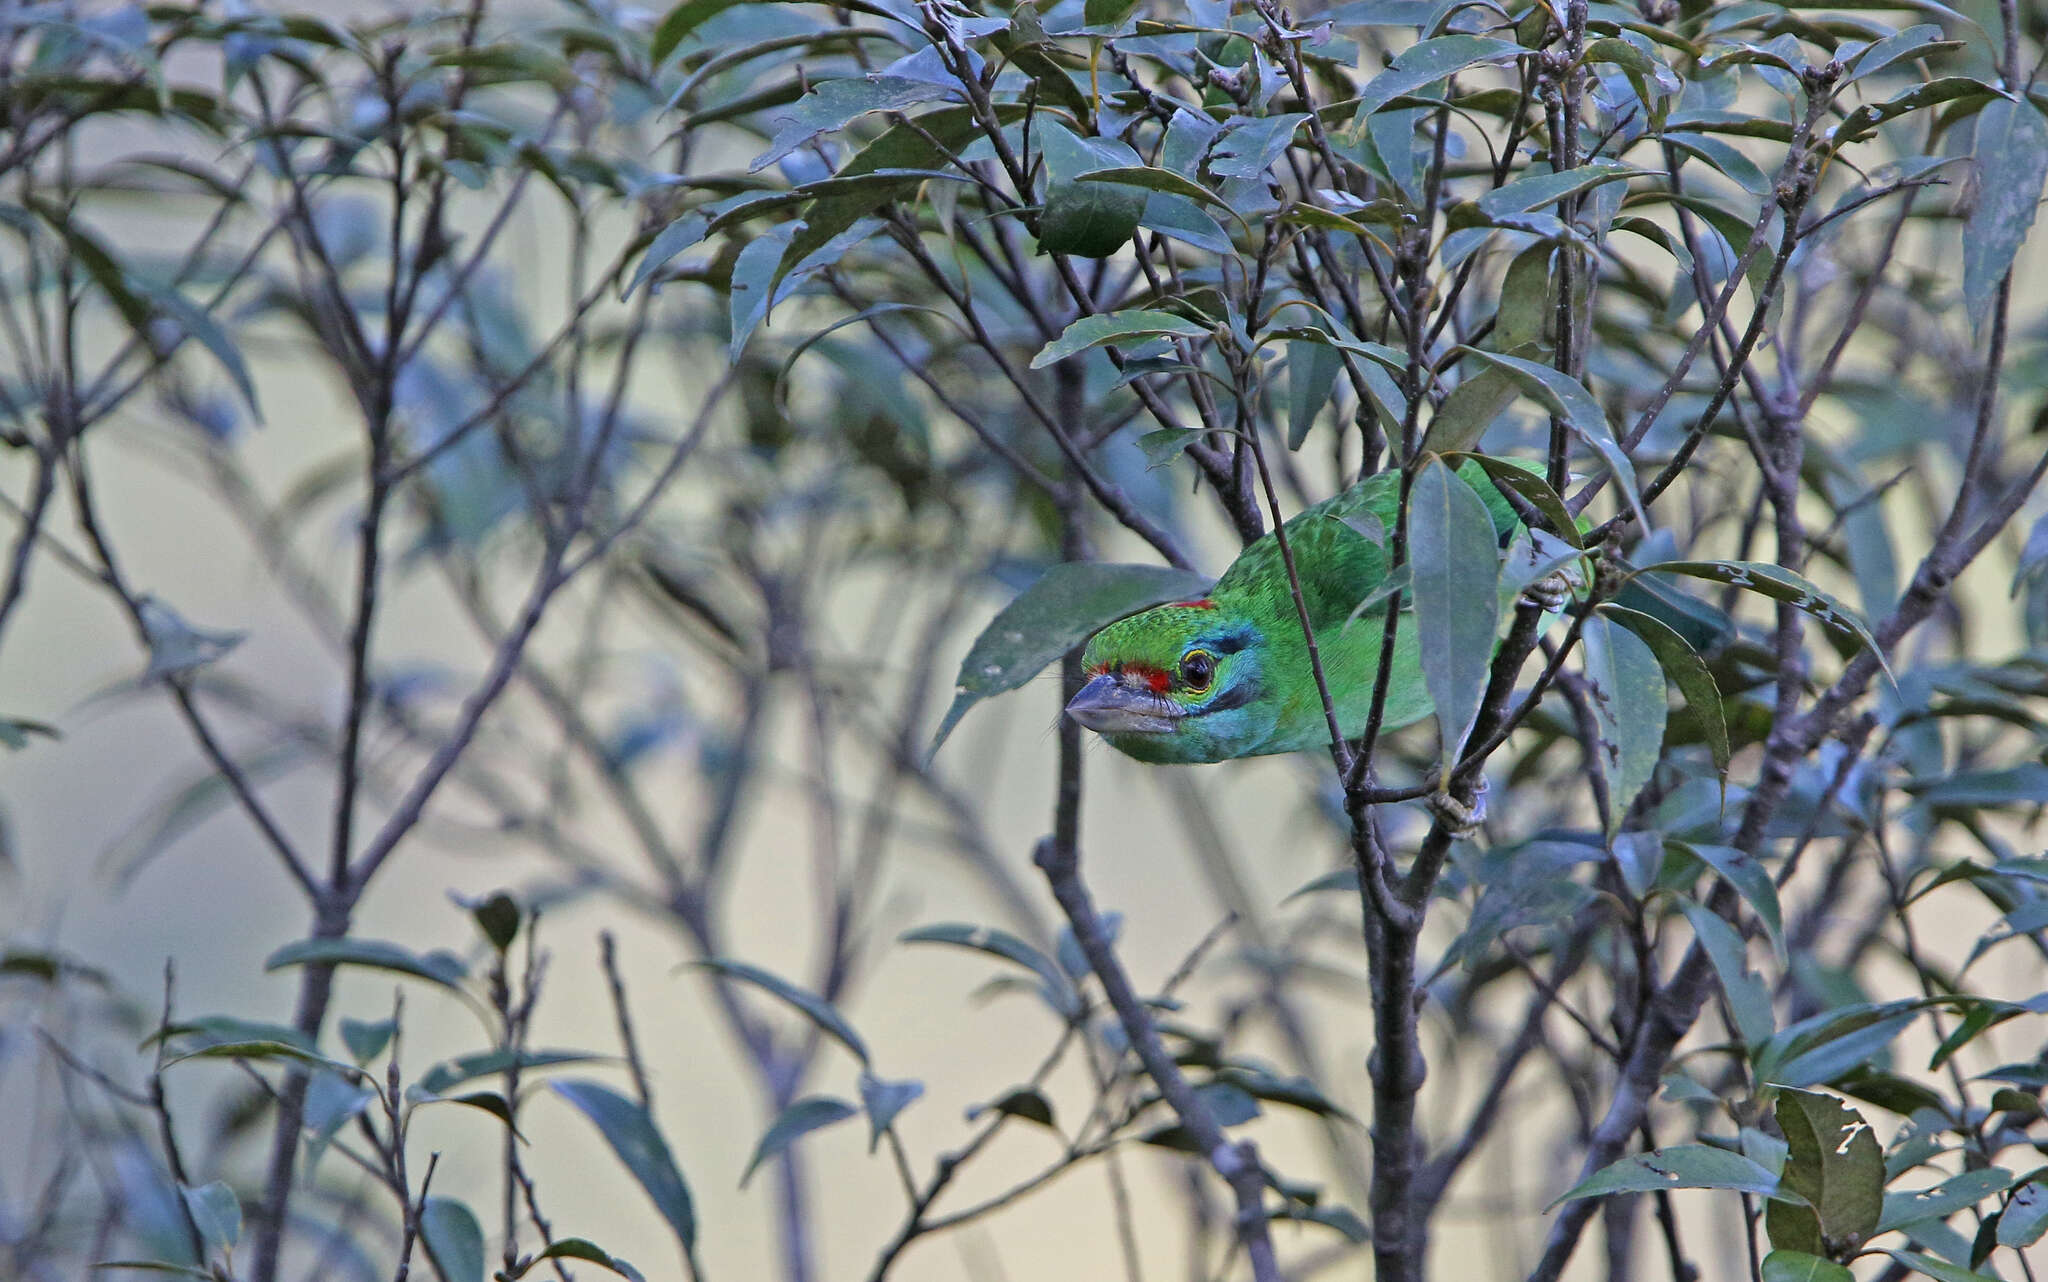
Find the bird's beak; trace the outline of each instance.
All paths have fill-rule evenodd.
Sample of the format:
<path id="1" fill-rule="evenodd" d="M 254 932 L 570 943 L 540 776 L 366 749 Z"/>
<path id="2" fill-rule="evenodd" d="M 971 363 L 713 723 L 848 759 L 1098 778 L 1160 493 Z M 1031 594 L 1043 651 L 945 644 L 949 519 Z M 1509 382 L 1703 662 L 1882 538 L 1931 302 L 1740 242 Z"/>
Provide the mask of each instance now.
<path id="1" fill-rule="evenodd" d="M 1124 684 L 1111 674 L 1104 673 L 1091 678 L 1066 705 L 1066 713 L 1084 727 L 1105 734 L 1160 734 L 1173 732 L 1177 719 L 1171 714 L 1171 705 L 1149 691 L 1140 691 Z"/>

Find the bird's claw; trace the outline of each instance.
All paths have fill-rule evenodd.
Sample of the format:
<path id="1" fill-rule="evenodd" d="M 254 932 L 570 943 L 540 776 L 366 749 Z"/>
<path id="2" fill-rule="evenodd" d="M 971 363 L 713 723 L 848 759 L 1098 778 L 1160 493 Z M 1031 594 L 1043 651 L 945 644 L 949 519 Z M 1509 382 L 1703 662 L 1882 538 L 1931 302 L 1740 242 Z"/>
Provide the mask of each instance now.
<path id="1" fill-rule="evenodd" d="M 1574 584 L 1573 577 L 1559 570 L 1530 584 L 1523 590 L 1522 597 L 1547 612 L 1555 612 L 1563 609 L 1572 599 Z"/>
<path id="2" fill-rule="evenodd" d="M 1431 794 L 1425 803 L 1454 840 L 1465 840 L 1474 834 L 1487 816 L 1487 783 L 1482 777 L 1475 786 L 1472 802 L 1468 805 L 1444 789 Z"/>

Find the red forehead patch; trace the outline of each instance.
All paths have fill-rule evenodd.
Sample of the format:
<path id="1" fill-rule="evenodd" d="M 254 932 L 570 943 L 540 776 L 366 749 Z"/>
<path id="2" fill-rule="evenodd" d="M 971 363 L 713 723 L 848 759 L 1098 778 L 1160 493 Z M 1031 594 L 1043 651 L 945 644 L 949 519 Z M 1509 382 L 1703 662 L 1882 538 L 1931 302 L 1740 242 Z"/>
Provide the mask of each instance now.
<path id="1" fill-rule="evenodd" d="M 1169 603 L 1169 608 L 1181 608 L 1203 610 L 1212 610 L 1216 608 L 1213 600 L 1205 598 L 1201 599 Z"/>
<path id="2" fill-rule="evenodd" d="M 1142 681 L 1156 694 L 1164 694 L 1169 688 L 1171 683 L 1168 674 L 1161 669 L 1147 665 L 1128 664 L 1125 669 L 1133 676 Z"/>

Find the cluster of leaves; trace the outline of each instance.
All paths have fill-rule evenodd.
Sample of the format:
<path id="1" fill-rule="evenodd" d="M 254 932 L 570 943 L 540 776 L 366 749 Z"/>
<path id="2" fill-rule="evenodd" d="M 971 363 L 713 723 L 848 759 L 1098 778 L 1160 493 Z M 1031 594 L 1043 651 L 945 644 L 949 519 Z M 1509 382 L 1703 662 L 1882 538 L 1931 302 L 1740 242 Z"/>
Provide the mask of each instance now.
<path id="1" fill-rule="evenodd" d="M 149 1088 L 112 1105 L 164 1116 L 161 1074 L 191 1059 L 240 1063 L 272 1150 L 201 1183 L 166 1137 L 116 1222 L 156 1268 L 273 1282 L 293 1188 L 342 1160 L 369 1176 L 447 1282 L 476 1282 L 490 1267 L 475 1195 L 406 1169 L 416 1109 L 462 1103 L 508 1130 L 501 1278 L 580 1261 L 635 1276 L 600 1246 L 551 1231 L 517 1144 L 522 1109 L 558 1097 L 595 1125 L 695 1267 L 696 1214 L 626 1031 L 633 1090 L 541 1075 L 597 1056 L 525 1044 L 538 989 L 527 904 L 610 891 L 668 915 L 774 1107 L 747 1171 L 774 1162 L 792 1276 L 807 1276 L 802 1137 L 860 1116 L 904 1179 L 908 1208 L 873 1267 L 1133 1141 L 1216 1165 L 1240 1200 L 1238 1248 L 1268 1277 L 1267 1218 L 1312 1220 L 1372 1249 L 1385 1282 L 1422 1277 L 1430 1223 L 1507 1117 L 1551 1117 L 1515 1094 L 1546 1063 L 1568 1103 L 1535 1279 L 1556 1279 L 1600 1205 L 1616 1276 L 1630 1274 L 1644 1194 L 1683 1274 L 1671 1189 L 1723 1189 L 1761 1278 L 1841 1278 L 1870 1255 L 1948 1282 L 2016 1258 L 2048 1224 L 2041 996 L 1993 996 L 1980 959 L 2048 949 L 2048 871 L 2015 842 L 2048 796 L 2048 524 L 2002 550 L 2048 460 L 2004 424 L 2040 408 L 2041 302 L 2013 284 L 2048 166 L 2034 14 L 1912 0 L 1874 11 L 1755 0 L 1138 4 L 686 0 L 650 20 L 578 3 L 531 26 L 473 7 L 363 23 L 193 8 L 25 9 L 2 20 L 8 370 L 0 373 L 0 456 L 24 465 L 0 596 L 3 630 L 37 569 L 78 571 L 125 610 L 147 665 L 125 697 L 169 697 L 206 759 L 113 856 L 129 872 L 223 805 L 244 810 L 306 898 L 314 934 L 272 958 L 305 977 L 295 1024 L 161 1018 Z M 1209 1023 L 1164 991 L 1132 1001 L 1103 924 L 1043 857 L 1070 925 L 1052 930 L 982 824 L 987 802 L 926 755 L 939 654 L 970 603 L 998 584 L 1011 599 L 963 661 L 941 738 L 1127 612 L 1202 591 L 1196 548 L 1221 525 L 1247 543 L 1297 508 L 1378 470 L 1400 471 L 1400 520 L 1353 529 L 1391 571 L 1352 619 L 1419 633 L 1435 728 L 1331 745 L 1339 772 L 1309 775 L 1301 809 L 1354 858 L 1278 910 L 1212 872 L 1236 941 L 1216 967 L 1249 991 Z M 939 837 L 1014 926 L 934 925 L 906 937 L 996 956 L 1056 1019 L 1054 1048 L 921 1175 L 895 1124 L 924 1085 L 885 1077 L 842 1009 L 905 792 L 945 817 Z M 349 700 L 338 726 L 231 678 L 239 633 L 198 626 L 130 582 L 97 507 L 87 454 L 146 390 L 181 432 L 175 443 L 337 657 Z M 814 727 L 804 764 L 827 861 L 818 979 L 803 985 L 727 958 L 745 936 L 721 906 L 746 798 L 769 786 L 778 700 Z M 476 906 L 490 967 L 349 933 L 364 887 L 414 837 L 525 842 L 563 870 L 531 895 Z M 259 403 L 255 344 L 280 334 L 318 355 L 361 429 L 273 501 L 236 454 Z M 475 1008 L 489 1044 L 407 1081 L 392 1020 L 328 1020 L 328 978 L 361 966 L 399 973 Z M 482 677 L 399 669 L 373 646 L 379 595 L 432 570 L 487 639 Z M 1296 999 L 1363 952 L 1377 1057 L 1368 1130 L 1342 1113 Z M 597 626 L 552 653 L 527 644 L 588 566 L 588 618 L 646 617 L 668 651 L 653 680 L 609 666 Z M 1203 1141 L 1253 1122 L 1272 1103 L 1318 1117 L 1339 1189 Z M 560 197 L 567 319 L 540 319 L 504 230 L 537 191 Z M 1058 1132 L 1060 1157 L 1004 1194 L 949 1210 L 956 1172 L 1017 1120 Z M 310 859 L 255 785 L 314 769 L 336 780 L 334 858 Z M 1441 1018 L 1430 1052 L 1485 1066 L 1473 1111 L 1421 1134 L 1422 1008 Z M 475 741 L 480 720 L 515 681 L 559 731 L 560 755 Z M 885 592 L 866 650 L 838 645 L 826 623 L 862 575 L 930 593 L 924 618 Z M 1987 548 L 2009 553 L 2022 627 L 2008 654 L 1990 607 L 1950 588 Z M 140 193 L 198 211 L 190 242 L 125 244 L 109 214 Z M 328 583 L 300 543 L 341 510 L 362 533 L 354 582 Z M 679 754 L 704 792 L 702 831 L 670 833 L 648 800 Z M 1434 792 L 1470 806 L 1491 775 L 1495 815 L 1472 840 L 1399 808 Z M 878 768 L 858 857 L 833 845 L 858 754 Z M 1065 731 L 1055 835 L 1071 860 L 1081 798 L 1077 730 Z M 0 974 L 41 986 L 98 983 L 90 968 L 19 950 Z M 1961 907 L 1997 918 L 1960 965 L 1927 942 Z M 103 159 L 96 130 L 140 119 L 174 148 Z M 859 1067 L 838 1094 L 799 1093 L 824 1041 Z M 1082 1124 L 1046 1081 L 1077 1052 L 1095 1089 Z M 692 373 L 683 409 L 635 375 L 653 351 Z M 592 811 L 632 833 L 644 870 L 594 854 Z M 51 751 L 56 728 L 23 711 L 0 721 L 8 750 Z M 1199 787 L 1175 794 L 1192 845 L 1221 842 Z M 1555 575 L 1572 585 L 1561 628 L 1523 599 Z M 80 558 L 49 534 L 61 485 L 88 549 Z M 1490 486 L 1524 518 L 1504 547 L 1479 496 Z M 444 780 L 488 819 L 426 818 Z M 97 325 L 117 336 L 99 365 L 65 335 Z M 361 756 L 377 732 L 412 756 L 397 769 Z M 253 745 L 218 733 L 223 707 L 259 724 Z M 350 826 L 370 802 L 386 817 L 366 842 Z M 741 439 L 704 443 L 722 404 Z M 711 508 L 663 502 L 680 476 Z M 245 1203 L 263 1240 L 236 1255 Z M 1692 1034 L 1711 1002 L 1725 1037 Z"/>

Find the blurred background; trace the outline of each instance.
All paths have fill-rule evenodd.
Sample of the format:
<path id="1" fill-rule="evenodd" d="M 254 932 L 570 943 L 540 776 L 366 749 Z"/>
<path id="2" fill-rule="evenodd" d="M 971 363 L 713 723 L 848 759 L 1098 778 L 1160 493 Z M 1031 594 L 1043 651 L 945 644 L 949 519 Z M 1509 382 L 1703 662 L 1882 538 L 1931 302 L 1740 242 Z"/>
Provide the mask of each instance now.
<path id="1" fill-rule="evenodd" d="M 704 1278 L 866 1278 L 904 1222 L 906 1197 L 1066 1040 L 1029 970 L 903 933 L 945 922 L 992 926 L 1057 956 L 1061 920 L 1030 855 L 1052 822 L 1059 692 L 1056 669 L 971 711 L 939 755 L 926 755 L 966 649 L 997 609 L 1075 545 L 1026 467 L 1064 477 L 1062 456 L 989 363 L 880 250 L 810 270 L 764 319 L 758 303 L 790 224 L 733 225 L 663 257 L 659 236 L 689 213 L 824 178 L 852 149 L 834 137 L 752 168 L 811 80 L 906 55 L 860 29 L 910 30 L 862 7 L 709 6 L 670 60 L 649 56 L 667 14 L 584 4 L 259 10 L 20 4 L 6 18 L 8 399 L 18 438 L 0 450 L 1 548 L 27 547 L 0 629 L 0 942 L 0 1242 L 44 1222 L 58 1250 L 14 1257 L 24 1279 L 179 1248 L 180 1221 L 149 1116 L 110 1108 L 85 1070 L 146 1094 L 169 965 L 181 1022 L 186 1051 L 304 1015 L 306 967 L 265 963 L 339 913 L 349 936 L 462 957 L 471 993 L 357 964 L 338 967 L 319 1050 L 345 1060 L 335 1021 L 385 1019 L 401 991 L 404 1074 L 500 1044 L 474 905 L 508 891 L 522 912 L 510 973 L 541 959 L 525 1044 L 603 1057 L 528 1074 L 594 1080 L 634 1096 L 600 936 L 611 936 L 656 1122 L 689 1188 Z M 1090 741 L 1080 849 L 1140 992 L 1176 991 L 1162 1017 L 1193 1065 L 1220 1055 L 1307 1081 L 1309 1108 L 1269 1098 L 1245 1129 L 1274 1168 L 1362 1215 L 1372 1037 L 1355 895 L 1295 892 L 1350 864 L 1336 781 L 1320 756 L 1151 769 Z M 1813 572 L 1875 619 L 1889 607 L 1961 477 L 1981 368 L 1972 328 L 1931 280 L 1961 245 L 1949 193 L 1900 231 L 1855 224 L 1793 272 L 1792 323 L 1839 314 L 1844 291 L 1900 260 L 1848 365 L 1813 409 L 1812 525 L 1852 548 Z M 1140 1138 L 1163 1119 L 1105 1021 L 1044 1078 L 1054 1129 L 1021 1105 L 936 1205 L 951 1213 L 1058 1170 L 1000 1210 L 910 1242 L 891 1274 L 908 1280 L 1229 1276 L 1229 1202 L 1198 1162 Z M 1901 868 L 2035 855 L 2040 679 L 2034 503 L 1958 581 L 1934 637 L 1896 651 L 1897 691 L 1883 698 L 1886 779 L 1998 773 L 1985 797 L 1898 816 Z M 1481 955 L 1516 929 L 1533 959 L 1609 888 L 1595 879 L 1479 917 L 1482 872 L 1536 834 L 1590 822 L 1571 726 L 1555 717 L 1517 737 L 1427 952 L 1448 959 L 1424 1023 L 1430 1066 L 1425 1138 L 1453 1139 L 1521 1018 L 1526 967 Z M 1597 1110 L 1590 1048 L 1561 1048 L 1519 1077 L 1435 1225 L 1436 1276 L 1523 1277 Z M 1841 1000 L 1919 995 L 1881 879 L 1851 856 L 1811 862 L 1784 889 L 1795 954 L 1758 960 L 1790 1021 Z M 652 1278 L 682 1275 L 673 1227 L 572 1101 L 540 1089 L 520 1099 L 517 1128 L 553 1234 L 596 1241 Z M 1140 404 L 1107 359 L 1039 382 L 1104 478 L 1219 573 L 1240 532 L 1181 465 L 1149 466 Z M 195 1060 L 161 1075 L 193 1185 L 224 1179 L 249 1211 L 234 1275 L 249 1277 L 283 1063 Z M 374 1176 L 332 1152 L 302 1167 L 286 1273 L 385 1277 L 401 1226 Z M 862 1103 L 856 1056 L 766 989 L 703 969 L 706 958 L 753 965 L 825 997 L 860 1034 L 873 1080 L 919 1085 L 880 1149 L 855 1115 L 745 1172 L 772 1123 L 803 1096 Z M 505 1124 L 481 1107 L 417 1110 L 407 1150 L 480 1219 L 495 1269 Z M 1702 590 L 1692 604 L 1724 624 L 1737 798 L 1768 726 L 1768 684 L 1740 643 L 1768 636 L 1771 611 Z M 1727 434 L 1672 510 L 1673 552 L 1739 555 L 1744 466 Z M 933 235 L 1019 367 L 1042 342 L 1004 282 L 1048 272 L 1042 257 L 985 267 L 944 246 L 954 185 L 935 183 Z M 2048 341 L 2038 244 L 2014 262 L 2009 418 L 2036 414 Z M 1955 975 L 2015 906 L 1959 892 L 1917 919 L 1916 952 Z M 1675 1198 L 1706 1278 L 1747 1277 L 1741 1206 L 1697 1192 Z M 1369 1258 L 1338 1218 L 1274 1226 L 1294 1276 L 1370 1276 Z M 1289 505 L 1330 493 L 1360 462 L 1341 393 L 1326 433 L 1284 464 Z M 1676 830 L 1713 787 L 1700 739 L 1674 716 L 1662 811 Z M 2042 986 L 2042 951 L 2023 941 L 1971 969 L 1973 991 L 2024 1002 Z M 1593 367 L 1614 402 L 1637 404 L 1658 356 L 1616 343 Z M 1681 321 L 1640 298 L 1641 257 L 1617 255 L 1608 327 Z M 2004 1023 L 1969 1053 L 1972 1074 L 2040 1051 L 2038 1017 Z M 1628 969 L 1604 938 L 1568 995 L 1600 1012 Z M 279 856 L 288 847 L 323 887 L 341 812 L 360 883 L 308 893 Z M 2008 709 L 1990 729 L 1921 720 L 1975 684 Z M 1102 561 L 1156 561 L 1141 539 L 1096 516 L 1079 551 Z M 1488 450 L 1540 447 L 1545 418 L 1529 403 L 1499 416 Z M 1436 746 L 1426 725 L 1388 746 L 1390 777 L 1422 778 Z M 1944 1033 L 1918 1024 L 1876 1050 L 1918 1070 Z M 276 830 L 266 834 L 198 739 L 216 742 Z M 1813 822 L 1831 848 L 1870 828 L 1820 803 Z M 1617 1276 L 1615 1246 L 1580 1250 L 1576 1277 Z M 1411 805 L 1388 812 L 1393 844 L 1418 839 L 1428 816 Z M 1803 764 L 1817 802 L 1836 760 Z M 1645 1226 L 1638 1275 L 1664 1276 Z"/>

